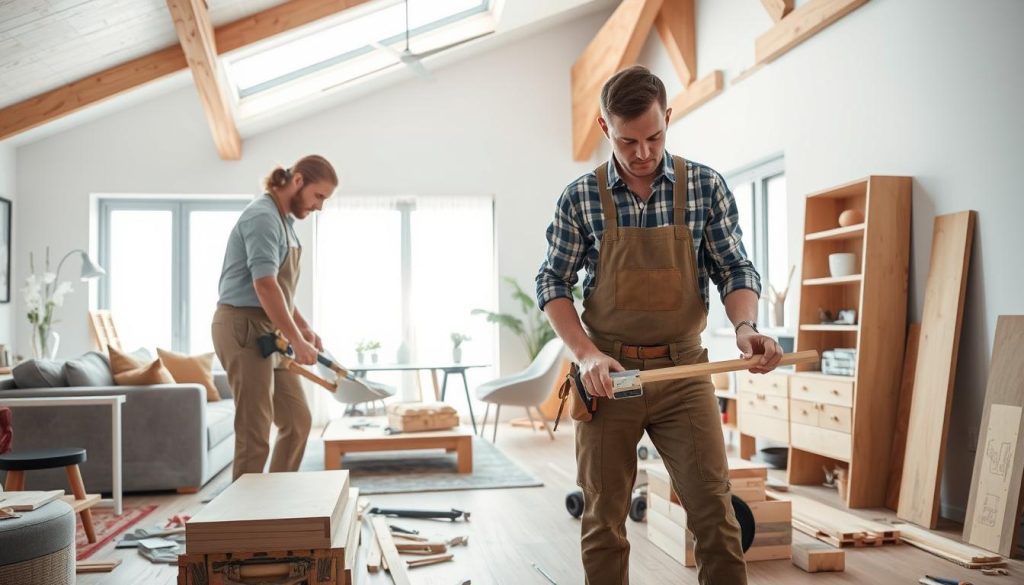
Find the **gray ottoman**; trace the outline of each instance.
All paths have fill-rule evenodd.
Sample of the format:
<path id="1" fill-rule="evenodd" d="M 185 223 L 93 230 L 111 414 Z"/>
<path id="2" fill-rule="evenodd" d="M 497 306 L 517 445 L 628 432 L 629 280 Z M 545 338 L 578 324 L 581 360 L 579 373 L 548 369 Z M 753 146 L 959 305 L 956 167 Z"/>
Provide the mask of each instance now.
<path id="1" fill-rule="evenodd" d="M 43 585 L 73 585 L 75 581 L 75 516 L 70 505 L 58 499 L 31 512 L 22 512 L 20 518 L 0 520 L 0 583 Z"/>

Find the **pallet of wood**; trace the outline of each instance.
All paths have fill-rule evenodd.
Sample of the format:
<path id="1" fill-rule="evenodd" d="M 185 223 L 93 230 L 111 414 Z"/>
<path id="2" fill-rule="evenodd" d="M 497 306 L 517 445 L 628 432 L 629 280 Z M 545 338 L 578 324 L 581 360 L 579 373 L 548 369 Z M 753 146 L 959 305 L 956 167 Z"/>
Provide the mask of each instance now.
<path id="1" fill-rule="evenodd" d="M 187 552 L 178 558 L 178 585 L 232 585 L 243 582 L 274 583 L 302 583 L 306 585 L 352 585 L 357 581 L 356 560 L 359 545 L 358 488 L 347 488 L 343 509 L 327 547 L 286 547 L 266 549 L 261 551 L 225 551 L 201 553 Z"/>
<path id="2" fill-rule="evenodd" d="M 793 528 L 838 548 L 878 546 L 896 544 L 900 543 L 900 530 L 894 526 L 865 519 L 840 509 L 816 501 L 809 498 L 790 493 L 784 494 L 769 491 L 767 496 L 792 501 Z"/>
<path id="3" fill-rule="evenodd" d="M 790 558 L 792 541 L 791 506 L 789 501 L 768 497 L 765 490 L 767 466 L 742 460 L 730 460 L 730 479 L 736 493 L 735 486 L 741 486 L 740 491 L 748 497 L 739 496 L 750 506 L 755 522 L 755 535 L 753 544 L 743 556 L 747 562 Z M 648 467 L 647 524 L 648 539 L 659 548 L 687 567 L 696 566 L 694 537 L 686 527 L 686 513 L 673 489 L 667 472 L 662 468 Z"/>
<path id="4" fill-rule="evenodd" d="M 388 407 L 388 426 L 402 432 L 419 432 L 451 429 L 460 425 L 457 411 L 452 406 L 442 403 L 418 403 L 401 403 L 393 404 Z"/>
<path id="5" fill-rule="evenodd" d="M 188 553 L 256 552 L 287 549 L 326 549 L 331 547 L 349 497 L 349 476 L 346 470 L 258 474 L 245 474 L 216 497 L 186 523 L 186 549 Z"/>

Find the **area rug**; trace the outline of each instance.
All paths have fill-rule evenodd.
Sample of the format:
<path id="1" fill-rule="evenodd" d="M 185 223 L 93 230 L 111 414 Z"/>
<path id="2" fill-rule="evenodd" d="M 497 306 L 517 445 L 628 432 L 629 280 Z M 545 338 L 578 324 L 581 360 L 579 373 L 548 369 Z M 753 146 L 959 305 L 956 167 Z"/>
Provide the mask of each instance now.
<path id="1" fill-rule="evenodd" d="M 350 485 L 360 488 L 360 494 L 380 494 L 437 491 L 538 487 L 544 484 L 518 466 L 489 441 L 473 436 L 473 472 L 469 474 L 456 473 L 457 466 L 455 454 L 447 454 L 443 449 L 429 450 L 397 451 L 345 454 L 343 468 L 350 471 Z M 323 442 L 318 439 L 309 441 L 300 470 L 305 471 L 323 470 L 324 460 Z"/>
<path id="2" fill-rule="evenodd" d="M 157 509 L 157 505 L 151 504 L 140 506 L 124 506 L 122 515 L 115 516 L 111 507 L 92 507 L 93 524 L 96 535 L 96 543 L 88 543 L 83 524 L 77 514 L 76 531 L 76 560 L 84 560 L 110 542 L 116 537 L 136 524 Z"/>

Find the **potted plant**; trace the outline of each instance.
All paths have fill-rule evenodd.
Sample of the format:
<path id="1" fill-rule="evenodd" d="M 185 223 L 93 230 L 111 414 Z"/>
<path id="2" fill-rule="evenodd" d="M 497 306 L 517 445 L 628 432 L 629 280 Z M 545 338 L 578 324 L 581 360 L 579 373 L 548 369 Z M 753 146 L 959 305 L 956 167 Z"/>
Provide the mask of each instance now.
<path id="1" fill-rule="evenodd" d="M 370 352 L 371 362 L 374 364 L 378 363 L 378 357 L 377 350 L 379 350 L 381 346 L 380 342 L 375 340 L 371 340 L 366 343 L 365 350 Z"/>
<path id="2" fill-rule="evenodd" d="M 507 328 L 522 340 L 530 360 L 534 359 L 546 343 L 556 336 L 547 319 L 537 307 L 534 297 L 523 290 L 515 279 L 510 277 L 504 277 L 505 281 L 513 287 L 513 298 L 519 303 L 523 318 L 505 313 L 499 313 L 483 309 L 473 309 L 472 314 L 476 315 L 480 314 L 485 315 L 488 321 Z M 582 295 L 580 287 L 573 287 L 572 293 L 575 298 L 579 299 Z"/>
<path id="3" fill-rule="evenodd" d="M 365 353 L 367 349 L 367 342 L 364 340 L 360 340 L 356 345 L 355 349 L 357 356 L 357 360 L 359 364 L 363 364 L 365 357 Z"/>
<path id="4" fill-rule="evenodd" d="M 49 271 L 49 249 L 47 248 L 46 261 L 42 277 L 35 275 L 34 258 L 30 252 L 30 273 L 22 290 L 27 310 L 27 318 L 32 326 L 32 347 L 34 358 L 53 359 L 57 352 L 60 336 L 50 328 L 57 322 L 54 318 L 56 308 L 62 306 L 65 294 L 72 292 L 71 282 L 67 281 L 57 282 L 57 274 Z"/>
<path id="5" fill-rule="evenodd" d="M 451 340 L 453 344 L 452 353 L 453 362 L 458 365 L 461 361 L 462 355 L 462 350 L 461 346 L 462 342 L 471 340 L 470 336 L 457 332 L 451 332 Z"/>

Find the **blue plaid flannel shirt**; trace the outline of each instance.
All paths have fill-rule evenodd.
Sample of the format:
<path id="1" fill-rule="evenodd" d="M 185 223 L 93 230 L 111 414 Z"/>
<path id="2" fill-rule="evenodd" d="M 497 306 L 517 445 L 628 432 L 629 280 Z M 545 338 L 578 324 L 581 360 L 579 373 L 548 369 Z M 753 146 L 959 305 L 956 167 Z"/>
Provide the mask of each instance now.
<path id="1" fill-rule="evenodd" d="M 735 200 L 720 174 L 705 165 L 687 161 L 687 201 L 684 218 L 692 233 L 697 265 L 698 287 L 707 308 L 709 300 L 709 278 L 717 285 L 721 299 L 737 289 L 751 289 L 760 297 L 761 284 L 759 275 L 745 253 Z M 550 300 L 561 297 L 571 298 L 571 289 L 578 281 L 578 270 L 585 268 L 583 294 L 586 299 L 596 286 L 600 241 L 605 229 L 596 174 L 593 170 L 570 184 L 559 198 L 554 219 L 547 230 L 548 251 L 536 277 L 536 295 L 541 309 Z M 608 179 L 612 198 L 616 205 L 620 225 L 624 227 L 657 227 L 672 224 L 672 186 L 676 180 L 671 155 L 665 151 L 661 172 L 653 181 L 654 189 L 646 204 L 631 193 L 619 175 L 612 158 L 608 162 Z"/>

